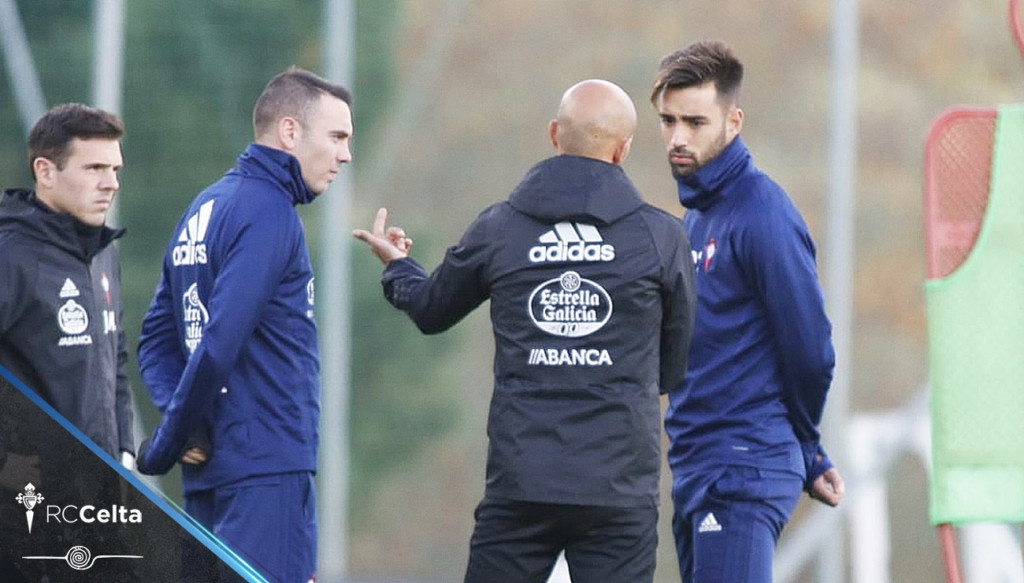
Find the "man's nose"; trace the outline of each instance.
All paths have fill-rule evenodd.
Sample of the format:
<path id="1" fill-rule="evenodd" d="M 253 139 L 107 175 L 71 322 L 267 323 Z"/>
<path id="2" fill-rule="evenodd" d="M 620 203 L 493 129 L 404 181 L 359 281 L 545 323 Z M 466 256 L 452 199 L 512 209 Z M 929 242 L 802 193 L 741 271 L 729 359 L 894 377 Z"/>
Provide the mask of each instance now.
<path id="1" fill-rule="evenodd" d="M 670 144 L 673 149 L 680 148 L 684 148 L 688 145 L 690 138 L 690 132 L 683 124 L 679 124 L 673 129 L 670 140 Z"/>
<path id="2" fill-rule="evenodd" d="M 119 182 L 117 172 L 111 169 L 104 172 L 102 176 L 101 184 L 101 188 L 105 190 L 119 190 Z"/>
<path id="3" fill-rule="evenodd" d="M 337 150 L 336 155 L 338 162 L 343 164 L 351 162 L 352 156 L 350 148 L 347 142 L 340 145 Z"/>

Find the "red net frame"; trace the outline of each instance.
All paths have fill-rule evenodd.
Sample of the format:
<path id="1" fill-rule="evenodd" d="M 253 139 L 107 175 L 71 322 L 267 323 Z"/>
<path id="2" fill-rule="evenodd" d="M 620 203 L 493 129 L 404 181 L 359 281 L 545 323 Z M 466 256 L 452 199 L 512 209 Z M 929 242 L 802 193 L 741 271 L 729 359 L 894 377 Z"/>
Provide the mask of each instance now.
<path id="1" fill-rule="evenodd" d="M 925 202 L 924 206 L 927 265 L 928 278 L 941 278 L 953 272 L 968 255 L 976 240 L 987 205 L 990 183 L 993 144 L 997 111 L 993 108 L 957 107 L 946 111 L 933 123 L 925 144 L 924 177 Z"/>

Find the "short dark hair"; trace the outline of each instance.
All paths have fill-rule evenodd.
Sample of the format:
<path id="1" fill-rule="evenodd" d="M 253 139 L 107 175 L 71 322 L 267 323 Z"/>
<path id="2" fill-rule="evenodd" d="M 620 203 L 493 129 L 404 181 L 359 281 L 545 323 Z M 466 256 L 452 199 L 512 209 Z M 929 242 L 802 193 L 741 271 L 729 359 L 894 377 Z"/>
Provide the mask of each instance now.
<path id="1" fill-rule="evenodd" d="M 353 99 L 350 91 L 342 85 L 332 83 L 311 72 L 293 66 L 270 80 L 255 104 L 253 114 L 253 127 L 256 138 L 262 135 L 270 126 L 283 117 L 290 116 L 296 118 L 301 124 L 306 125 L 311 106 L 325 93 L 341 100 L 351 107 Z"/>
<path id="2" fill-rule="evenodd" d="M 665 90 L 691 88 L 713 81 L 720 100 L 736 103 L 743 76 L 743 65 L 727 45 L 719 41 L 700 41 L 666 55 L 661 61 L 652 87 L 651 102 L 656 104 L 658 98 Z"/>
<path id="3" fill-rule="evenodd" d="M 79 103 L 69 103 L 56 106 L 47 111 L 33 126 L 28 137 L 28 159 L 30 170 L 34 174 L 34 160 L 41 157 L 52 161 L 59 169 L 63 169 L 70 154 L 69 145 L 73 138 L 86 139 L 95 138 L 119 140 L 124 134 L 124 126 L 122 121 L 112 113 Z"/>

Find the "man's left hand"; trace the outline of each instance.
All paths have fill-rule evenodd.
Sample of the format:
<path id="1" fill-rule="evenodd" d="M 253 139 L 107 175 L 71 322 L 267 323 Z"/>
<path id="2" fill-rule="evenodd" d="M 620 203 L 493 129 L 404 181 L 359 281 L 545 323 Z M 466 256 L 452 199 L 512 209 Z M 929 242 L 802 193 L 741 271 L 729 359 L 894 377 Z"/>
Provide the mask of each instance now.
<path id="1" fill-rule="evenodd" d="M 828 470 L 818 477 L 813 483 L 809 493 L 811 497 L 823 503 L 833 507 L 837 507 L 845 494 L 845 484 L 838 470 L 833 467 Z"/>

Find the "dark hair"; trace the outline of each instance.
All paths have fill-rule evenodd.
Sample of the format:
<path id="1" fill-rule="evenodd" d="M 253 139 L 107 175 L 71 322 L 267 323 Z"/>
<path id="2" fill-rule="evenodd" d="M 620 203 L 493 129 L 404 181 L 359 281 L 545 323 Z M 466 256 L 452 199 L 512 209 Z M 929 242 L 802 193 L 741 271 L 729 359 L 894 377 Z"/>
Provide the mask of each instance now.
<path id="1" fill-rule="evenodd" d="M 327 94 L 342 100 L 351 107 L 353 98 L 351 92 L 341 85 L 332 83 L 308 71 L 293 66 L 270 80 L 255 104 L 253 114 L 254 135 L 258 137 L 280 118 L 290 116 L 295 118 L 305 126 L 312 105 L 317 102 L 321 95 Z"/>
<path id="2" fill-rule="evenodd" d="M 73 138 L 85 139 L 98 138 L 116 140 L 121 138 L 124 133 L 123 122 L 114 114 L 79 103 L 70 103 L 56 106 L 47 111 L 33 126 L 28 137 L 28 159 L 30 170 L 34 174 L 33 160 L 41 157 L 52 161 L 59 169 L 63 169 L 70 154 L 69 145 Z"/>
<path id="3" fill-rule="evenodd" d="M 743 65 L 726 44 L 718 41 L 700 41 L 670 53 L 662 59 L 652 87 L 651 102 L 656 104 L 658 97 L 667 89 L 681 89 L 699 86 L 713 81 L 720 100 L 736 102 L 743 75 Z"/>

